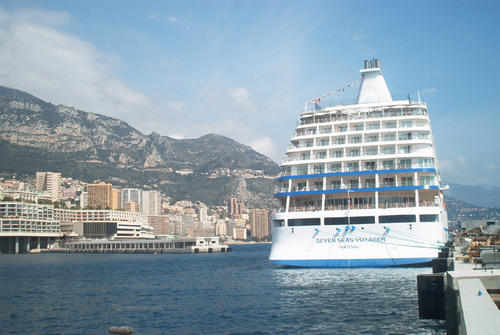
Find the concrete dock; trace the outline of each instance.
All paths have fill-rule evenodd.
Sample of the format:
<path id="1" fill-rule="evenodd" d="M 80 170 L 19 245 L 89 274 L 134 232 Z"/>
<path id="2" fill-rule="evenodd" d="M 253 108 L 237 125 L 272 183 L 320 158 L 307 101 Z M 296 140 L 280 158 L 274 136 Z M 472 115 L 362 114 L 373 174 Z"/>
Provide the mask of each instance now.
<path id="1" fill-rule="evenodd" d="M 463 335 L 472 335 L 476 334 L 487 335 L 500 334 L 500 311 L 498 305 L 500 305 L 500 268 L 484 267 L 480 264 L 464 262 L 460 253 L 456 253 L 450 258 L 434 260 L 438 263 L 444 264 L 448 271 L 436 272 L 431 275 L 422 275 L 417 278 L 419 286 L 419 305 L 420 319 L 446 319 L 447 334 L 452 335 L 458 334 Z"/>

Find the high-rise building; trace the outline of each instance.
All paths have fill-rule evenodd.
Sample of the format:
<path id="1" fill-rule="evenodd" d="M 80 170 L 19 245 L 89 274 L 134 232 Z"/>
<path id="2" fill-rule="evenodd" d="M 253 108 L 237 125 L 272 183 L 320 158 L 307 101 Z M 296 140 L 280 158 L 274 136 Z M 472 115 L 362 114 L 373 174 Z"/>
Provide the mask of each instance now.
<path id="1" fill-rule="evenodd" d="M 153 190 L 151 191 L 143 191 L 143 201 L 142 212 L 140 213 L 147 215 L 160 215 L 162 211 L 161 208 L 161 193 L 157 191 Z"/>
<path id="2" fill-rule="evenodd" d="M 60 199 L 61 173 L 45 172 L 36 172 L 36 190 L 40 192 L 41 191 L 49 193 L 53 202 L 61 200 Z"/>
<path id="3" fill-rule="evenodd" d="M 124 205 L 124 210 L 127 212 L 135 213 L 139 213 L 139 204 L 133 201 L 126 201 Z"/>
<path id="4" fill-rule="evenodd" d="M 121 203 L 122 208 L 125 208 L 125 203 L 129 201 L 131 201 L 135 202 L 139 204 L 140 211 L 142 214 L 143 202 L 143 192 L 141 189 L 127 188 L 123 188 L 121 196 L 122 196 Z"/>
<path id="5" fill-rule="evenodd" d="M 155 216 L 148 216 L 148 219 L 149 225 L 153 227 L 153 233 L 156 235 L 174 235 L 175 233 L 175 228 L 174 223 L 170 221 L 170 219 L 168 215 L 159 215 Z"/>
<path id="6" fill-rule="evenodd" d="M 112 185 L 102 182 L 96 184 L 91 184 L 87 185 L 88 199 L 88 208 L 103 209 L 111 208 L 112 190 Z"/>
<path id="7" fill-rule="evenodd" d="M 208 228 L 206 227 L 207 217 L 207 208 L 205 207 L 200 207 L 198 210 L 198 228 Z"/>
<path id="8" fill-rule="evenodd" d="M 241 218 L 241 215 L 243 211 L 243 204 L 239 203 L 237 198 L 229 198 L 228 203 L 228 217 L 232 220 Z"/>
<path id="9" fill-rule="evenodd" d="M 112 210 L 123 209 L 121 206 L 121 190 L 112 188 L 112 192 L 111 203 L 111 208 Z"/>
<path id="10" fill-rule="evenodd" d="M 260 239 L 264 237 L 269 235 L 268 228 L 269 230 L 269 211 L 262 209 L 251 209 L 250 212 L 250 223 L 249 221 L 250 227 L 251 237 L 256 237 Z"/>

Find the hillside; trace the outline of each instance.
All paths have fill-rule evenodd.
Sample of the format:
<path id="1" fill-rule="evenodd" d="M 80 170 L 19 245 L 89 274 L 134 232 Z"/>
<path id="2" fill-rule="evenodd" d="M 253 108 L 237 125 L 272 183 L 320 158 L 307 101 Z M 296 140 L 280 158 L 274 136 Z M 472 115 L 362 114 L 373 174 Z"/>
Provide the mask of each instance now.
<path id="1" fill-rule="evenodd" d="M 55 106 L 25 92 L 0 86 L 0 156 L 0 171 L 33 174 L 37 171 L 61 172 L 64 177 L 70 177 L 91 183 L 98 179 L 120 187 L 156 188 L 174 200 L 189 199 L 195 201 L 201 201 L 209 205 L 224 205 L 229 197 L 235 196 L 243 200 L 246 206 L 256 208 L 273 208 L 277 205 L 272 193 L 276 184 L 275 177 L 280 171 L 279 166 L 270 159 L 252 149 L 229 138 L 214 134 L 205 135 L 197 139 L 175 139 L 155 133 L 145 135 L 121 120 L 60 105 Z"/>

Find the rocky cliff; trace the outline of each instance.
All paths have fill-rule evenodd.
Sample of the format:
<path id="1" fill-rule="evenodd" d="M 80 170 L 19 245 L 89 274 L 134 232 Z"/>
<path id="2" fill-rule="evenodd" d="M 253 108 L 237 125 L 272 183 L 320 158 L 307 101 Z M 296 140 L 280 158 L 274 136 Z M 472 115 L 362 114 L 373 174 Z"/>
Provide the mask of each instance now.
<path id="1" fill-rule="evenodd" d="M 278 165 L 268 158 L 258 153 L 251 148 L 226 137 L 214 134 L 206 135 L 197 139 L 175 139 L 154 133 L 145 135 L 121 120 L 60 105 L 53 105 L 25 92 L 0 86 L 0 153 L 3 158 L 0 162 L 0 171 L 33 174 L 37 171 L 61 172 L 63 176 L 90 182 L 97 180 L 107 181 L 120 187 L 136 187 L 158 189 L 175 200 L 187 198 L 193 201 L 201 201 L 211 205 L 224 204 L 231 195 L 241 198 L 249 208 L 272 208 L 277 205 L 272 195 L 276 182 L 274 178 L 280 170 Z"/>

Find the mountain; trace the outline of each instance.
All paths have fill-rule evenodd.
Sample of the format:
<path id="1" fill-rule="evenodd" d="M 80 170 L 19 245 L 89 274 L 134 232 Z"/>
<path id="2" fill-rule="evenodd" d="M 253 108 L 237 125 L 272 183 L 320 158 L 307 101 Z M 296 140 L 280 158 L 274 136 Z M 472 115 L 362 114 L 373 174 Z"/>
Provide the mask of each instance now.
<path id="1" fill-rule="evenodd" d="M 445 195 L 457 199 L 459 199 L 468 203 L 481 207 L 500 207 L 500 187 L 498 187 L 487 185 L 469 186 L 452 183 L 444 182 L 450 186 L 449 190 L 445 191 Z"/>
<path id="2" fill-rule="evenodd" d="M 155 133 L 145 135 L 121 120 L 94 113 L 86 112 L 70 107 L 48 103 L 28 93 L 0 85 L 0 171 L 33 174 L 37 171 L 61 172 L 63 177 L 70 177 L 91 183 L 98 179 L 120 187 L 156 188 L 174 200 L 189 199 L 193 201 L 201 201 L 209 205 L 225 205 L 228 198 L 234 196 L 244 201 L 246 207 L 271 209 L 277 206 L 277 201 L 272 197 L 276 183 L 275 177 L 280 171 L 279 166 L 269 158 L 255 151 L 250 147 L 223 136 L 211 134 L 195 139 L 175 139 Z"/>

